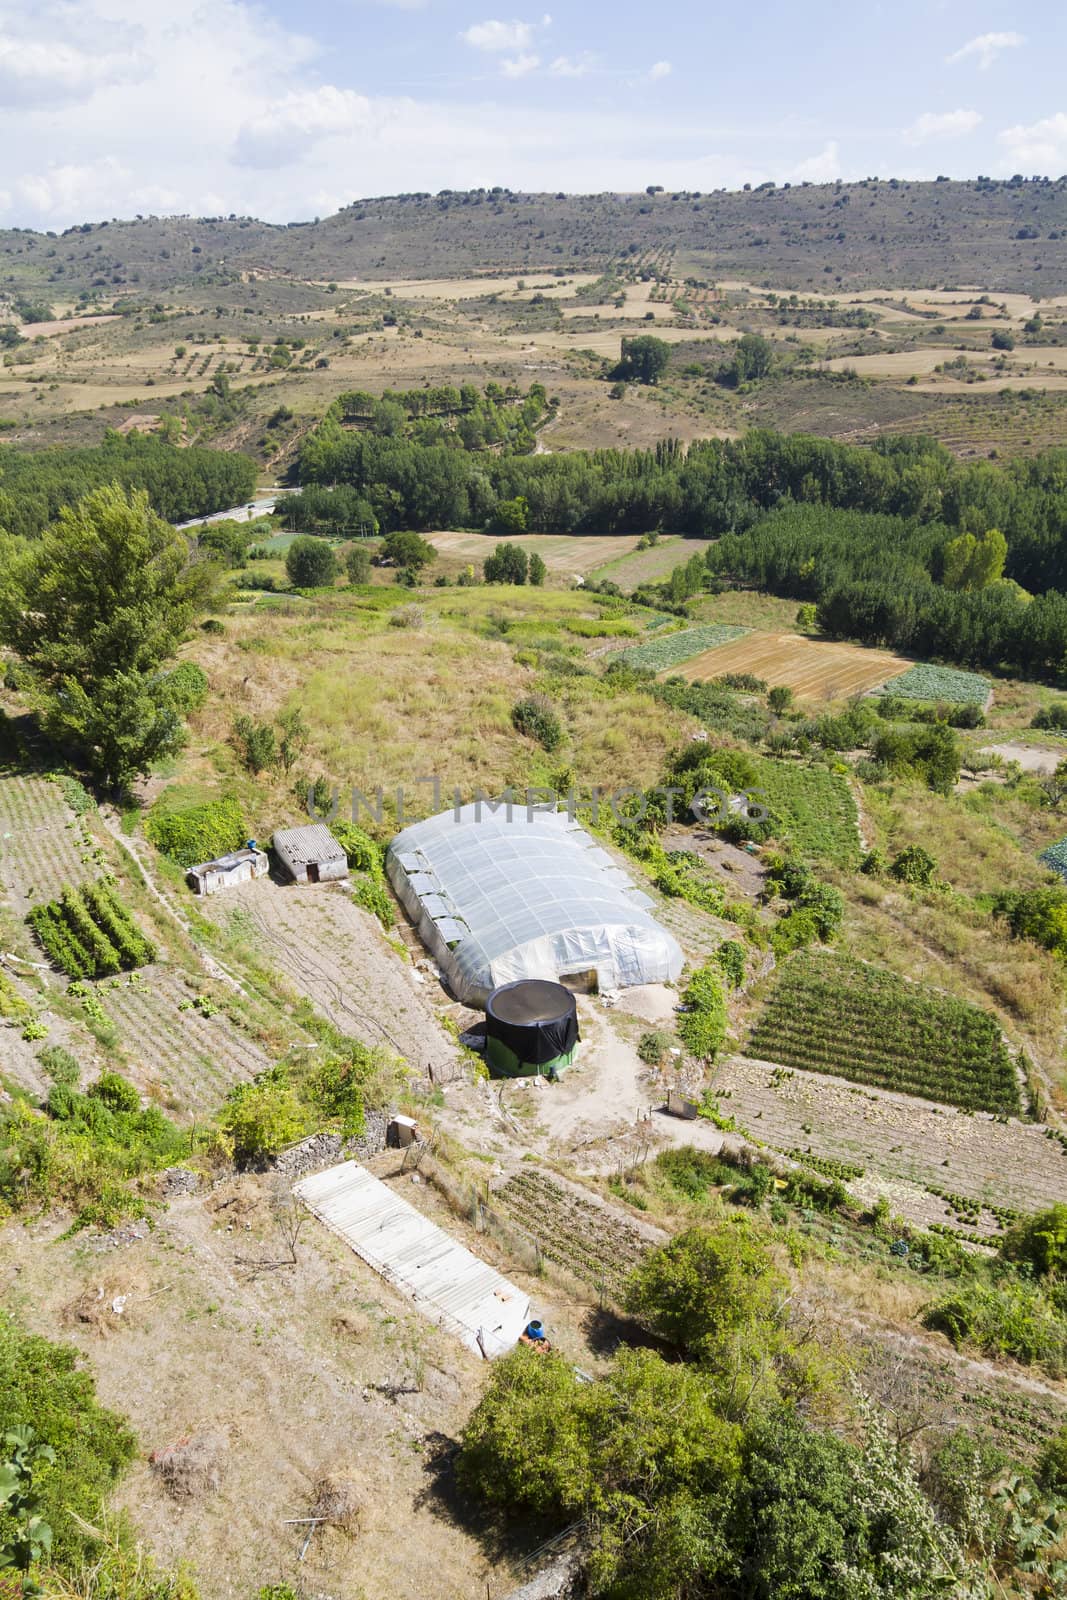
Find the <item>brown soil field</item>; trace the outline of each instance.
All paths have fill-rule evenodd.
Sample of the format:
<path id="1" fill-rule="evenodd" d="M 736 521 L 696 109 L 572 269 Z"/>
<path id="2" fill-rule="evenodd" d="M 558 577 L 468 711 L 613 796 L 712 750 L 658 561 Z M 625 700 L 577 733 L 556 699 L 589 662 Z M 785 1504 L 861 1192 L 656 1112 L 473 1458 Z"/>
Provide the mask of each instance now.
<path id="1" fill-rule="evenodd" d="M 770 685 L 791 687 L 799 698 L 830 700 L 864 692 L 883 684 L 887 679 L 908 669 L 914 663 L 902 657 L 872 648 L 814 640 L 792 633 L 753 632 L 745 637 L 707 651 L 675 669 L 693 681 L 704 681 L 731 672 L 750 672 L 763 679 Z"/>
<path id="2" fill-rule="evenodd" d="M 540 554 L 550 572 L 568 576 L 584 575 L 609 563 L 628 556 L 636 550 L 639 535 L 606 536 L 528 535 L 513 537 L 508 541 L 531 553 Z M 429 535 L 429 541 L 444 556 L 479 567 L 499 541 L 495 536 L 461 532 L 442 532 Z"/>

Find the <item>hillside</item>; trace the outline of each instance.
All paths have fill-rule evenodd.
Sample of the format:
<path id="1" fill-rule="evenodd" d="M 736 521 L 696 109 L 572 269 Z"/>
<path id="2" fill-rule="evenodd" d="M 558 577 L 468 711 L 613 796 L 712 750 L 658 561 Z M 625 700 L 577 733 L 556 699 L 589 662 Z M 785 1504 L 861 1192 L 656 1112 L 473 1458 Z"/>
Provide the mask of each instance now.
<path id="1" fill-rule="evenodd" d="M 872 178 L 858 184 L 767 187 L 748 192 L 567 195 L 484 191 L 405 195 L 362 200 L 323 220 L 277 227 L 246 218 L 146 218 L 81 225 L 57 237 L 20 229 L 0 233 L 0 290 L 17 295 L 42 291 L 55 298 L 95 290 L 156 291 L 197 282 L 224 282 L 249 271 L 323 280 L 434 276 L 494 271 L 595 270 L 617 260 L 640 258 L 698 276 L 754 275 L 768 284 L 796 289 L 876 287 L 902 283 L 924 287 L 979 283 L 995 291 L 1067 293 L 1067 181 L 886 181 Z"/>

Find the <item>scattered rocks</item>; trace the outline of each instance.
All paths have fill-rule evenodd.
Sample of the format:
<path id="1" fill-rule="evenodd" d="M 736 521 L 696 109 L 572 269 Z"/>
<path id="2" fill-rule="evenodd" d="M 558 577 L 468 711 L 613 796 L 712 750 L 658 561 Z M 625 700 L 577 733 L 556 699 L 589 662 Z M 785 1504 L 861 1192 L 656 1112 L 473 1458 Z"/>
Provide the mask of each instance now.
<path id="1" fill-rule="evenodd" d="M 179 1195 L 195 1193 L 200 1186 L 200 1176 L 195 1172 L 184 1167 L 166 1168 L 160 1175 L 159 1186 L 162 1197 L 169 1199 Z"/>

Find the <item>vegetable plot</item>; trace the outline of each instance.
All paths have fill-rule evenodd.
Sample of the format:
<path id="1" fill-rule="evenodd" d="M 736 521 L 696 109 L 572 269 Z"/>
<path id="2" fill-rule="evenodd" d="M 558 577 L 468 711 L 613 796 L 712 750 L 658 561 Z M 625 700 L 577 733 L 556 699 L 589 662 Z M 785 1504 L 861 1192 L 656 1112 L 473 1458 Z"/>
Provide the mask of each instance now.
<path id="1" fill-rule="evenodd" d="M 1014 1064 L 993 1016 L 955 998 L 922 990 L 887 971 L 826 952 L 803 953 L 791 959 L 783 969 L 770 1000 L 749 1037 L 749 1055 L 958 1106 L 966 1110 L 1018 1115 L 1020 1104 Z"/>
<path id="2" fill-rule="evenodd" d="M 645 668 L 658 672 L 690 659 L 707 650 L 729 642 L 751 631 L 744 627 L 721 624 L 707 624 L 685 630 L 659 638 L 623 651 L 619 658 L 630 666 Z"/>
<path id="3" fill-rule="evenodd" d="M 128 912 L 108 885 L 97 883 L 84 886 L 79 890 L 65 889 L 58 900 L 33 908 L 26 919 L 51 962 L 75 980 L 103 977 L 146 965 L 155 959 L 155 950 L 134 924 Z"/>
<path id="4" fill-rule="evenodd" d="M 592 1202 L 584 1200 L 536 1169 L 520 1172 L 493 1195 L 494 1202 L 535 1241 L 544 1257 L 584 1282 L 620 1301 L 631 1272 L 652 1246 L 647 1236 L 625 1219 Z"/>
<path id="5" fill-rule="evenodd" d="M 888 680 L 875 694 L 932 702 L 944 701 L 953 704 L 975 704 L 984 707 L 990 695 L 990 683 L 982 676 L 961 670 L 927 664 L 917 664 L 898 677 Z"/>

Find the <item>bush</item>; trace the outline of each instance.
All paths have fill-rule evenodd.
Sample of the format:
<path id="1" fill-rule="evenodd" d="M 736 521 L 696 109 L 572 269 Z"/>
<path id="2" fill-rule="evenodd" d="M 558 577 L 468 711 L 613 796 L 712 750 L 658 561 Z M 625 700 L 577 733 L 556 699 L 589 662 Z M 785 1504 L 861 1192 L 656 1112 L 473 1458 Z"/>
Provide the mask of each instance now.
<path id="1" fill-rule="evenodd" d="M 1038 1483 L 1045 1489 L 1067 1498 L 1067 1423 L 1045 1443 L 1038 1460 L 1036 1475 Z"/>
<path id="2" fill-rule="evenodd" d="M 140 1097 L 134 1085 L 117 1073 L 105 1070 L 88 1091 L 88 1095 L 100 1101 L 111 1110 L 121 1112 L 137 1112 L 140 1108 Z"/>
<path id="3" fill-rule="evenodd" d="M 324 587 L 332 584 L 337 574 L 337 562 L 332 546 L 320 539 L 302 536 L 294 540 L 287 551 L 285 559 L 286 572 L 290 582 L 295 588 L 311 588 Z"/>
<path id="4" fill-rule="evenodd" d="M 1067 1321 L 1057 1315 L 1036 1285 L 1007 1281 L 994 1285 L 964 1284 L 925 1308 L 922 1318 L 924 1326 L 944 1332 L 957 1348 L 973 1348 L 990 1357 L 1007 1355 L 1027 1365 L 1040 1365 L 1052 1378 L 1067 1375 Z"/>
<path id="5" fill-rule="evenodd" d="M 348 581 L 353 585 L 365 585 L 370 581 L 371 569 L 371 562 L 370 553 L 364 544 L 356 544 L 348 551 L 345 562 Z"/>
<path id="6" fill-rule="evenodd" d="M 257 722 L 245 715 L 239 715 L 234 721 L 234 734 L 242 761 L 247 770 L 254 775 L 273 768 L 277 763 L 278 757 L 277 740 L 274 728 L 269 722 Z"/>
<path id="7" fill-rule="evenodd" d="M 0 1314 L 0 1413 L 4 1427 L 27 1426 L 34 1428 L 38 1440 L 55 1450 L 56 1464 L 38 1480 L 42 1501 L 39 1513 L 53 1528 L 52 1564 L 67 1571 L 93 1551 L 93 1539 L 77 1522 L 78 1517 L 91 1524 L 97 1524 L 104 1501 L 136 1452 L 136 1442 L 124 1419 L 98 1404 L 92 1374 L 82 1368 L 79 1353 L 70 1346 L 58 1345 L 21 1330 L 9 1314 Z"/>
<path id="8" fill-rule="evenodd" d="M 536 694 L 527 696 L 516 702 L 512 709 L 511 722 L 518 732 L 534 739 L 548 752 L 555 752 L 563 744 L 563 728 L 560 719 L 551 702 L 543 695 Z"/>
<path id="9" fill-rule="evenodd" d="M 1067 731 L 1067 701 L 1059 701 L 1039 709 L 1035 714 L 1032 720 L 1031 726 L 1036 729 L 1056 731 Z"/>
<path id="10" fill-rule="evenodd" d="M 649 1253 L 632 1274 L 626 1302 L 628 1310 L 642 1319 L 653 1331 L 692 1358 L 717 1363 L 729 1360 L 732 1344 L 756 1323 L 777 1320 L 778 1299 L 786 1284 L 774 1265 L 762 1236 L 746 1218 L 736 1217 L 716 1228 L 694 1228 L 681 1233 L 664 1246 Z"/>
<path id="11" fill-rule="evenodd" d="M 144 824 L 145 835 L 159 852 L 184 869 L 241 848 L 248 837 L 247 825 L 237 800 L 229 797 L 203 804 L 170 809 L 165 794 L 150 810 Z"/>
<path id="12" fill-rule="evenodd" d="M 709 964 L 695 970 L 681 996 L 686 1009 L 679 1022 L 679 1033 L 687 1049 L 695 1056 L 706 1061 L 713 1060 L 726 1038 L 726 1006 L 719 973 Z"/>
<path id="13" fill-rule="evenodd" d="M 239 1165 L 258 1164 L 297 1139 L 306 1131 L 305 1117 L 287 1073 L 283 1067 L 274 1067 L 257 1076 L 252 1082 L 238 1085 L 231 1090 L 220 1114 L 220 1125 L 233 1139 L 234 1156 Z"/>
<path id="14" fill-rule="evenodd" d="M 919 845 L 909 845 L 899 852 L 893 859 L 889 867 L 889 875 L 896 880 L 914 887 L 931 888 L 935 886 L 937 881 L 938 866 L 935 858 Z"/>
<path id="15" fill-rule="evenodd" d="M 642 1034 L 638 1042 L 637 1051 L 640 1060 L 648 1065 L 662 1066 L 667 1059 L 673 1042 L 672 1035 L 664 1030 L 651 1030 Z"/>
<path id="16" fill-rule="evenodd" d="M 733 988 L 740 987 L 744 980 L 746 959 L 744 947 L 738 940 L 723 940 L 716 950 L 714 959 Z"/>
<path id="17" fill-rule="evenodd" d="M 1009 1260 L 1027 1263 L 1038 1276 L 1067 1277 L 1067 1203 L 1059 1203 L 1044 1211 L 1016 1222 L 1008 1231 L 1001 1242 L 1001 1253 Z"/>
<path id="18" fill-rule="evenodd" d="M 199 666 L 191 662 L 182 662 L 165 675 L 164 682 L 167 700 L 172 709 L 182 716 L 199 709 L 206 699 L 209 687 L 208 677 Z"/>

